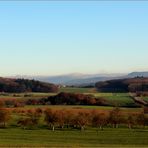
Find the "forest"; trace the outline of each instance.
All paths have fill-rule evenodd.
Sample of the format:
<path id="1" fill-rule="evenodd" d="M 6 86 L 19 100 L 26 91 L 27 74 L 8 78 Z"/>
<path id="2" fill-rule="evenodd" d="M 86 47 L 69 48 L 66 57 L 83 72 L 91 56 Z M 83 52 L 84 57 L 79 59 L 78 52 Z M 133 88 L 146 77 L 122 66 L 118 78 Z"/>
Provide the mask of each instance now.
<path id="1" fill-rule="evenodd" d="M 148 78 L 141 77 L 138 77 L 134 78 L 122 79 L 112 80 L 101 82 L 96 83 L 95 86 L 98 90 L 98 91 L 103 92 L 138 92 L 136 91 L 140 92 L 138 91 L 144 92 L 148 91 Z"/>
<path id="2" fill-rule="evenodd" d="M 7 92 L 11 93 L 16 92 L 14 93 L 30 92 L 57 92 L 58 90 L 58 86 L 57 86 L 53 84 L 37 81 L 33 80 L 23 79 L 16 79 L 4 78 L 0 78 L 0 92 Z"/>

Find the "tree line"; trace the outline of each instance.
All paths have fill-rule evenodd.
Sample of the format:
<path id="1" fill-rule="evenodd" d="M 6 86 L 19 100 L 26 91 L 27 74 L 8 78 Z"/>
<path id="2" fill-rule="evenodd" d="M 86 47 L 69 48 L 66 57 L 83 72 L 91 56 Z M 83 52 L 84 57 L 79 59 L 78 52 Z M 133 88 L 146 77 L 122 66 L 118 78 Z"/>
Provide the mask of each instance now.
<path id="1" fill-rule="evenodd" d="M 108 113 L 104 112 L 101 112 L 97 110 L 76 109 L 71 109 L 59 110 L 47 108 L 45 109 L 38 108 L 36 109 L 31 109 L 23 111 L 17 110 L 15 110 L 15 114 L 20 115 L 22 115 L 17 119 L 16 124 L 17 127 L 22 127 L 23 129 L 38 128 L 44 125 L 47 129 L 51 129 L 53 131 L 58 128 L 59 129 L 64 129 L 62 128 L 71 129 L 79 129 L 83 131 L 85 128 L 90 127 L 94 127 L 98 129 L 102 130 L 106 127 L 118 128 L 120 125 L 128 127 L 130 129 L 137 127 L 143 127 L 148 126 L 148 116 L 142 112 L 140 113 L 134 113 L 126 114 L 121 111 L 120 108 L 115 108 L 108 112 Z M 11 116 L 12 112 L 10 114 L 9 110 L 8 110 L 4 108 L 0 108 L 0 123 L 1 127 L 6 127 L 6 126 L 10 119 L 13 119 L 13 116 Z M 41 122 L 42 119 L 45 122 Z"/>

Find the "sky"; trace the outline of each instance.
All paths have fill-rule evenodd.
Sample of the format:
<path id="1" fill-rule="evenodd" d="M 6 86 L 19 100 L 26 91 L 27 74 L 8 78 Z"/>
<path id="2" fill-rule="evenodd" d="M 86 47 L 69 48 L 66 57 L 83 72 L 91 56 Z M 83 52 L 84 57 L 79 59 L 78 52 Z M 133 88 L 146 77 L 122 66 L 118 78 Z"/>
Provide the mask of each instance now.
<path id="1" fill-rule="evenodd" d="M 83 73 L 87 74 L 100 73 L 126 73 L 134 71 L 148 71 L 148 1 L 91 1 L 32 1 L 0 1 L 0 76 L 25 75 L 57 75 L 71 73 Z"/>

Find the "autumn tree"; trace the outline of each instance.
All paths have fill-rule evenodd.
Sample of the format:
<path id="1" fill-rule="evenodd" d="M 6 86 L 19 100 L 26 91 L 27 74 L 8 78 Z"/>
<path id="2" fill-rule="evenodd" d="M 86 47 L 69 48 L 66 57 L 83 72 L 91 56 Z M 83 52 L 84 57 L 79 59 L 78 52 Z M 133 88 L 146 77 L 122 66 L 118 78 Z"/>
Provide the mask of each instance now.
<path id="1" fill-rule="evenodd" d="M 78 125 L 81 129 L 82 132 L 87 124 L 88 124 L 89 120 L 89 113 L 86 111 L 81 111 L 79 112 L 78 113 L 75 117 L 74 121 L 76 125 Z"/>
<path id="2" fill-rule="evenodd" d="M 56 112 L 57 122 L 59 126 L 63 129 L 64 128 L 66 115 L 65 111 L 61 110 L 57 110 Z"/>
<path id="3" fill-rule="evenodd" d="M 58 116 L 57 111 L 52 110 L 50 109 L 46 109 L 45 112 L 45 121 L 51 128 L 52 126 L 52 131 L 56 130 L 55 129 L 55 126 L 58 121 Z"/>
<path id="4" fill-rule="evenodd" d="M 102 130 L 103 130 L 103 126 L 107 124 L 107 118 L 105 114 L 104 113 L 100 113 L 96 112 L 97 113 L 93 113 L 92 116 L 93 116 L 92 121 L 92 125 L 93 125 L 98 128 L 98 127 Z"/>
<path id="5" fill-rule="evenodd" d="M 73 123 L 74 119 L 75 115 L 74 116 L 74 111 L 69 109 L 65 111 L 64 121 L 66 126 L 68 127 L 66 128 L 68 128 L 73 125 L 74 121 Z"/>
<path id="6" fill-rule="evenodd" d="M 17 123 L 19 126 L 23 127 L 23 129 L 25 129 L 29 127 L 33 127 L 34 125 L 34 124 L 30 118 L 20 118 Z"/>
<path id="7" fill-rule="evenodd" d="M 131 114 L 130 114 L 128 115 L 127 116 L 126 122 L 127 124 L 129 129 L 130 129 L 134 126 L 132 125 L 135 125 L 136 120 L 135 119 L 135 115 Z"/>
<path id="8" fill-rule="evenodd" d="M 42 114 L 42 113 L 41 109 L 38 108 L 34 110 L 28 110 L 27 116 L 29 117 L 33 125 L 36 126 L 38 123 Z"/>
<path id="9" fill-rule="evenodd" d="M 2 126 L 5 127 L 7 122 L 9 121 L 11 117 L 10 113 L 7 109 L 3 108 L 0 108 L 0 124 L 4 125 Z"/>
<path id="10" fill-rule="evenodd" d="M 109 123 L 113 125 L 113 128 L 117 128 L 119 126 L 117 125 L 121 123 L 121 110 L 117 107 L 115 108 L 110 112 L 109 117 Z"/>
<path id="11" fill-rule="evenodd" d="M 137 115 L 136 123 L 140 126 L 146 127 L 145 126 L 148 124 L 147 121 L 148 123 L 146 115 L 142 112 L 141 113 Z"/>
<path id="12" fill-rule="evenodd" d="M 38 108 L 34 110 L 34 109 L 27 110 L 25 116 L 26 114 L 26 117 L 20 118 L 17 123 L 17 124 L 21 126 L 25 129 L 28 127 L 31 128 L 33 128 L 38 125 L 40 118 L 42 114 L 42 110 Z"/>

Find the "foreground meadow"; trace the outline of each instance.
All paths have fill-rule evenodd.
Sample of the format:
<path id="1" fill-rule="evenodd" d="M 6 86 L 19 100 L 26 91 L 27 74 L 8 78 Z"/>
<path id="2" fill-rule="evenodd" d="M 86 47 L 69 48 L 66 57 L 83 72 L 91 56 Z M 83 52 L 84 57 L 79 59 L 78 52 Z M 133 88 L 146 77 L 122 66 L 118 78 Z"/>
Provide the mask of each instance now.
<path id="1" fill-rule="evenodd" d="M 57 130 L 53 132 L 49 130 L 45 129 L 25 130 L 17 128 L 11 128 L 9 129 L 0 129 L 0 146 L 3 147 L 147 147 L 148 145 L 148 139 L 147 141 L 148 134 L 148 130 L 138 129 L 133 129 L 131 130 L 122 128 L 118 129 L 113 129 L 107 128 L 102 131 L 97 132 L 96 129 L 88 129 L 82 132 L 77 130 L 73 130 L 69 131 L 63 130 L 64 131 Z"/>

